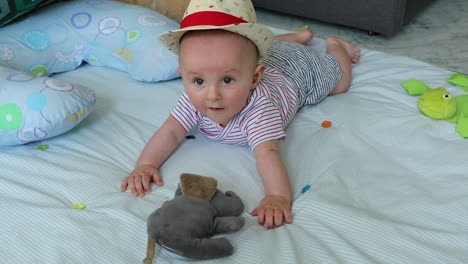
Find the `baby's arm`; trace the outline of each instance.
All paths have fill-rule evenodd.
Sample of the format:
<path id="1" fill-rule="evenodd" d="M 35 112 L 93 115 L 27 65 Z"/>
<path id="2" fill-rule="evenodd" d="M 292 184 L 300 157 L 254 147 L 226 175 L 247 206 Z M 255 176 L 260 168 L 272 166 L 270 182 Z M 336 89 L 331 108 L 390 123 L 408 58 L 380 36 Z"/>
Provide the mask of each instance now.
<path id="1" fill-rule="evenodd" d="M 144 196 L 145 192 L 151 192 L 150 182 L 153 181 L 160 186 L 162 185 L 162 180 L 159 174 L 159 169 L 162 164 L 174 151 L 182 140 L 183 140 L 186 133 L 185 129 L 171 116 L 165 121 L 165 122 L 155 133 L 147 143 L 144 148 L 136 163 L 135 169 L 126 177 L 122 180 L 121 191 L 126 191 L 127 187 L 129 187 L 135 196 Z"/>
<path id="2" fill-rule="evenodd" d="M 286 223 L 292 223 L 291 204 L 291 189 L 287 170 L 282 160 L 280 152 L 278 140 L 269 140 L 259 144 L 254 148 L 254 152 L 256 159 L 257 170 L 263 182 L 265 195 L 260 204 L 251 214 L 257 217 L 259 224 L 266 225 L 269 229 L 283 225 L 283 218 Z"/>

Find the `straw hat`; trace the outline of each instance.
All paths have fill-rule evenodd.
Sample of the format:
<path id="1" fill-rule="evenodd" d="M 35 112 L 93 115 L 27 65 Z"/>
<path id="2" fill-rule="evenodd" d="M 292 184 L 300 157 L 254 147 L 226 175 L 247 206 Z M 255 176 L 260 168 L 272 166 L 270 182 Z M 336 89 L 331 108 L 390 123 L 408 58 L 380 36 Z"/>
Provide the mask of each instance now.
<path id="1" fill-rule="evenodd" d="M 230 31 L 241 35 L 251 40 L 257 47 L 260 57 L 266 56 L 268 50 L 272 44 L 274 36 L 270 29 L 263 25 L 256 23 L 256 14 L 251 0 L 191 0 L 188 6 L 180 25 L 180 29 L 164 33 L 160 35 L 160 41 L 170 50 L 176 54 L 179 54 L 179 42 L 184 33 L 195 30 L 220 29 Z"/>

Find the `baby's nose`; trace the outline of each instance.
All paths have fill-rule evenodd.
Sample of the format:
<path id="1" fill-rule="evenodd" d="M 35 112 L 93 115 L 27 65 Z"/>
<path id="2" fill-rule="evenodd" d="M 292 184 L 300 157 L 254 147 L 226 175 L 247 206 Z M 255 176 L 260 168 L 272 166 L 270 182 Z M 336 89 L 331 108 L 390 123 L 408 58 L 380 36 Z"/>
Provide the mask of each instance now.
<path id="1" fill-rule="evenodd" d="M 209 100 L 219 100 L 221 99 L 221 95 L 220 88 L 216 86 L 212 86 L 209 88 L 208 95 L 209 96 L 207 96 Z"/>

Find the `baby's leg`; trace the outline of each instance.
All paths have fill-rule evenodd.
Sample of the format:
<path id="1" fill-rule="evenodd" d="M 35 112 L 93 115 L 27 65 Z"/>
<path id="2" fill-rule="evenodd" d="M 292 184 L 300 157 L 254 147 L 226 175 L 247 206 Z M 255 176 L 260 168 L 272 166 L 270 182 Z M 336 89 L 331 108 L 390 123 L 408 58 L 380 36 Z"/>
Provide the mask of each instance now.
<path id="1" fill-rule="evenodd" d="M 351 43 L 340 38 L 336 37 L 328 37 L 326 40 L 326 53 L 333 55 L 336 59 L 342 70 L 342 76 L 335 88 L 331 91 L 329 95 L 333 95 L 347 92 L 351 83 L 352 77 L 352 64 L 358 63 L 360 59 L 360 49 Z"/>
<path id="2" fill-rule="evenodd" d="M 288 33 L 275 36 L 275 39 L 279 40 L 283 40 L 287 41 L 294 42 L 305 45 L 309 43 L 312 39 L 313 37 L 313 33 L 310 29 L 304 28 L 297 32 L 292 33 Z"/>

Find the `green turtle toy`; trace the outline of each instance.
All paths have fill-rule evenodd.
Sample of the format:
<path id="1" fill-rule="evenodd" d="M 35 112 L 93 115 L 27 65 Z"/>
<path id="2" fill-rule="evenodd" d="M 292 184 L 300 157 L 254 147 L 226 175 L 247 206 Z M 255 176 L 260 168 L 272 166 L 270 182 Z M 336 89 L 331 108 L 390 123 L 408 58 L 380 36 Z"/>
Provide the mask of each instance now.
<path id="1" fill-rule="evenodd" d="M 457 86 L 458 86 L 466 92 L 468 92 L 468 75 L 467 75 L 455 73 L 445 80 L 447 81 Z"/>
<path id="2" fill-rule="evenodd" d="M 400 83 L 407 91 L 411 95 L 420 95 L 418 102 L 418 107 L 424 115 L 436 120 L 445 120 L 456 124 L 456 132 L 464 138 L 468 137 L 468 94 L 456 96 L 449 92 L 443 87 L 432 89 L 427 86 L 424 82 L 413 79 Z M 449 81 L 453 76 L 446 80 Z"/>

